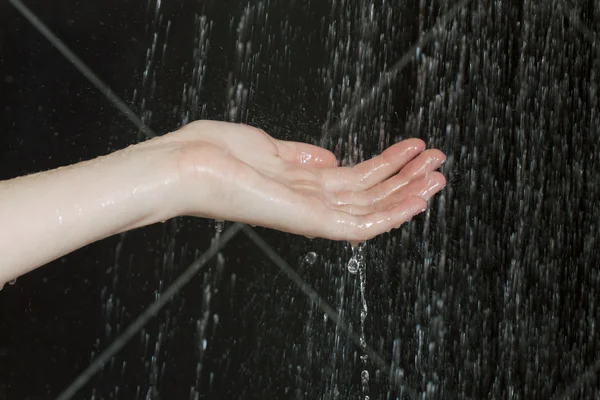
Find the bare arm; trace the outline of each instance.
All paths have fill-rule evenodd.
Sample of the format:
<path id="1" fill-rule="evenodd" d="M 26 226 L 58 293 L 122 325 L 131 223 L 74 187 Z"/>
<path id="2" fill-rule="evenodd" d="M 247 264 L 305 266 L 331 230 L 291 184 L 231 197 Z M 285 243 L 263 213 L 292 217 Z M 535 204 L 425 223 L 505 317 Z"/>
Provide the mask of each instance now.
<path id="1" fill-rule="evenodd" d="M 327 150 L 304 143 L 280 141 L 257 129 L 248 126 L 210 121 L 199 121 L 166 135 L 93 160 L 0 183 L 0 285 L 83 246 L 117 233 L 158 222 L 180 215 L 207 217 L 249 223 L 301 235 L 356 242 L 363 241 L 398 227 L 426 208 L 427 200 L 445 186 L 445 178 L 436 170 L 446 158 L 439 150 L 425 150 L 425 144 L 417 139 L 409 139 L 392 146 L 376 157 L 350 168 L 337 166 L 335 156 Z"/>
<path id="2" fill-rule="evenodd" d="M 173 217 L 173 211 L 165 200 L 177 177 L 175 173 L 173 151 L 167 147 L 151 141 L 103 157 L 54 170 L 0 182 L 0 284 L 24 274 L 37 266 L 42 265 L 85 245 L 123 231 Z"/>

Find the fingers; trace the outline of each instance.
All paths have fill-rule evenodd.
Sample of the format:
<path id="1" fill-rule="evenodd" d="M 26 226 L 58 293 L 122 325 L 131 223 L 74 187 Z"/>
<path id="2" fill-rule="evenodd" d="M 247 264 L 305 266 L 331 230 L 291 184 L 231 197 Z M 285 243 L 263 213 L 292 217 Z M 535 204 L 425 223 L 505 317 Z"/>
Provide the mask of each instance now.
<path id="1" fill-rule="evenodd" d="M 374 212 L 386 210 L 396 205 L 405 199 L 411 197 L 419 197 L 427 201 L 446 186 L 446 180 L 443 174 L 438 172 L 434 172 L 425 177 L 412 181 L 401 190 L 379 201 L 374 201 L 360 197 L 365 192 L 345 192 L 348 197 L 347 202 L 343 204 L 330 202 L 332 208 L 354 215 L 366 215 Z M 353 194 L 355 198 L 352 198 Z"/>
<path id="2" fill-rule="evenodd" d="M 422 140 L 415 138 L 410 138 L 390 147 L 378 156 L 357 165 L 352 169 L 362 177 L 359 184 L 361 189 L 365 190 L 373 186 L 395 174 L 416 156 L 425 150 L 425 144 Z"/>
<path id="3" fill-rule="evenodd" d="M 397 228 L 417 215 L 425 210 L 427 205 L 426 201 L 419 197 L 410 197 L 403 200 L 395 206 L 385 211 L 377 212 L 362 216 L 351 215 L 341 211 L 334 211 L 325 219 L 319 224 L 324 230 L 319 236 L 334 240 L 341 240 L 355 242 L 360 242 L 368 240 L 392 229 Z"/>
<path id="4" fill-rule="evenodd" d="M 332 168 L 337 165 L 337 161 L 335 155 L 326 149 L 306 143 L 276 140 L 275 141 L 279 155 L 282 159 L 288 162 L 297 163 L 307 166 L 321 168 Z"/>
<path id="5" fill-rule="evenodd" d="M 375 186 L 365 191 L 358 191 L 346 190 L 333 194 L 336 204 L 354 204 L 367 206 L 379 201 L 401 190 L 411 183 L 425 177 L 432 180 L 431 184 L 445 185 L 445 179 L 442 174 L 433 172 L 445 161 L 445 155 L 438 150 L 427 150 L 409 163 L 398 174 Z"/>
<path id="6" fill-rule="evenodd" d="M 425 144 L 422 140 L 413 138 L 405 140 L 390 147 L 378 156 L 357 165 L 351 168 L 336 168 L 323 171 L 323 186 L 329 190 L 334 192 L 350 189 L 366 190 L 395 174 L 420 153 L 424 150 Z"/>

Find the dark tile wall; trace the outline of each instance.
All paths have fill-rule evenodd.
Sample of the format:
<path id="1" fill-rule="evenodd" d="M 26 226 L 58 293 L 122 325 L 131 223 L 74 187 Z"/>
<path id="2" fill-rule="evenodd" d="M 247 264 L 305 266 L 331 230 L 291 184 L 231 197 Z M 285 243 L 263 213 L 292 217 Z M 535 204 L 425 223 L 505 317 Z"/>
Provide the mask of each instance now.
<path id="1" fill-rule="evenodd" d="M 367 303 L 366 340 L 391 368 L 369 363 L 371 399 L 412 398 L 592 398 L 598 395 L 598 246 L 600 141 L 598 103 L 600 6 L 593 1 L 460 1 L 457 14 L 434 30 L 437 19 L 455 11 L 449 1 L 297 1 L 166 1 L 136 1 L 29 1 L 25 4 L 158 134 L 177 128 L 185 116 L 250 122 L 277 137 L 319 143 L 323 125 L 335 126 L 343 107 L 351 108 L 364 91 L 377 84 L 376 100 L 348 117 L 349 124 L 330 131 L 326 145 L 347 160 L 355 137 L 365 157 L 404 137 L 418 136 L 447 153 L 448 187 L 427 212 L 403 228 L 369 242 L 367 249 Z M 361 397 L 359 347 L 242 231 L 73 398 L 93 399 L 345 399 Z M 54 399 L 209 246 L 215 235 L 212 221 L 181 218 L 92 244 L 23 277 L 0 292 L 0 399 Z M 7 1 L 0 4 L 0 180 L 93 158 L 143 139 L 136 128 Z M 345 270 L 350 251 L 345 245 L 256 229 L 265 240 L 357 332 L 360 300 L 358 278 Z M 240 82 L 250 92 L 244 108 L 234 114 L 229 90 Z M 209 46 L 201 46 L 198 16 L 205 16 Z M 143 75 L 156 32 L 157 45 L 147 80 Z M 200 88 L 196 107 L 182 93 L 191 87 Z M 194 67 L 205 65 L 202 85 L 194 84 Z M 238 43 L 253 45 L 248 55 L 238 53 Z M 318 256 L 312 265 L 304 258 L 311 250 Z M 396 63 L 408 54 L 408 63 L 399 70 Z M 427 38 L 418 49 L 411 47 L 421 38 Z"/>

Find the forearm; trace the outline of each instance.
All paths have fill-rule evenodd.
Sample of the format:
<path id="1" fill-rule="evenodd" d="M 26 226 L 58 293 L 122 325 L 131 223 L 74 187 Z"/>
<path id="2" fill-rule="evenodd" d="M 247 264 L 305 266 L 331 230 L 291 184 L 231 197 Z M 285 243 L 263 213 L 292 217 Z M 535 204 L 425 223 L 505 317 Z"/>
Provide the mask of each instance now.
<path id="1" fill-rule="evenodd" d="M 5 282 L 88 244 L 120 232 L 171 218 L 174 212 L 167 201 L 170 187 L 178 179 L 173 166 L 173 151 L 153 140 L 97 159 L 50 171 L 0 182 L 0 285 Z"/>

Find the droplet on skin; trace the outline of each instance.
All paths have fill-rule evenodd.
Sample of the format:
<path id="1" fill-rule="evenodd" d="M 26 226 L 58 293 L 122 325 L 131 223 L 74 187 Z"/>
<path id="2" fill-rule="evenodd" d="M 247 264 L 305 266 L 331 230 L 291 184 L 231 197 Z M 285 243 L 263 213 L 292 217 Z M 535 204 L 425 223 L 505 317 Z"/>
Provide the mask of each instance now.
<path id="1" fill-rule="evenodd" d="M 14 285 L 16 283 L 17 279 L 15 278 L 16 279 L 9 280 L 8 283 L 10 285 Z"/>
<path id="2" fill-rule="evenodd" d="M 301 163 L 306 164 L 306 163 L 310 162 L 313 157 L 312 154 L 304 152 L 303 152 L 299 155 L 299 159 Z M 318 159 L 315 159 L 315 161 L 318 161 Z"/>

